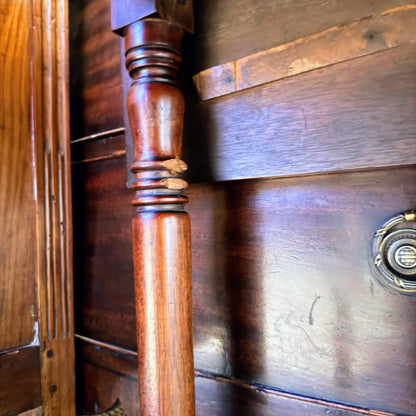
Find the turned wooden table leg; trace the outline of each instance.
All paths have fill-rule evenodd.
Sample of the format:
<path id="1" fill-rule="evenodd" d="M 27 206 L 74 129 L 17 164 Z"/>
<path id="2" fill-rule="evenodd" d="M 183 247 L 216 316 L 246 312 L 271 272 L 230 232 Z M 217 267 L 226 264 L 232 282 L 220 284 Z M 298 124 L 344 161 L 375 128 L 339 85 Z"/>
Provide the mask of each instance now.
<path id="1" fill-rule="evenodd" d="M 132 221 L 136 303 L 140 405 L 142 416 L 194 416 L 194 376 L 192 336 L 191 268 L 190 247 L 190 218 L 183 208 L 187 200 L 182 191 L 188 186 L 181 176 L 187 165 L 181 159 L 181 150 L 184 110 L 183 94 L 177 86 L 176 81 L 182 60 L 180 54 L 183 31 L 178 25 L 162 19 L 148 18 L 131 23 L 122 30 L 125 41 L 125 63 L 132 80 L 127 99 L 127 109 L 133 140 L 135 161 L 129 167 L 136 176 L 132 186 L 136 194 L 132 202 L 136 210 Z"/>

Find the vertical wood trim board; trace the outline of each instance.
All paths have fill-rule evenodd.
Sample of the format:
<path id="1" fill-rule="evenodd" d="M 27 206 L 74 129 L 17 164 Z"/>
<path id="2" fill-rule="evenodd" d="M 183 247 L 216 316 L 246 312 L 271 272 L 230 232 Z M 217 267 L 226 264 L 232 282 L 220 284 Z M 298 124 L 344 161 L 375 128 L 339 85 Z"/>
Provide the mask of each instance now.
<path id="1" fill-rule="evenodd" d="M 38 259 L 37 270 L 40 325 L 41 385 L 44 416 L 73 416 L 75 412 L 75 380 L 73 315 L 72 236 L 71 199 L 69 133 L 69 113 L 68 46 L 67 42 L 68 30 L 67 2 L 63 0 L 35 0 L 32 4 L 33 50 L 32 83 L 33 115 L 33 135 L 37 197 L 37 253 Z"/>

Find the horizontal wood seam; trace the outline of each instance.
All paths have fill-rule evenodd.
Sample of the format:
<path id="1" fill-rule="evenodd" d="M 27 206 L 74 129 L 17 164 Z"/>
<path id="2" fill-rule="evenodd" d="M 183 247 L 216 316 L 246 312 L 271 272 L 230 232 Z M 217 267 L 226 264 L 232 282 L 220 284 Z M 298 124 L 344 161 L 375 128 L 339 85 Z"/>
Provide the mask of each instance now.
<path id="1" fill-rule="evenodd" d="M 254 383 L 247 383 L 240 380 L 213 373 L 199 369 L 194 370 L 195 377 L 209 379 L 214 381 L 232 384 L 239 387 L 251 389 L 257 392 L 293 400 L 339 409 L 372 416 L 397 416 L 395 414 L 371 409 L 367 409 L 355 406 L 312 397 L 288 392 L 275 388 L 271 386 Z M 115 352 L 129 356 L 137 356 L 137 352 L 108 343 L 96 340 L 91 338 L 76 334 L 75 337 L 80 340 L 93 345 L 107 349 L 111 353 Z M 89 360 L 83 360 L 97 367 L 111 371 L 128 378 L 137 380 L 137 378 L 98 364 Z"/>
<path id="2" fill-rule="evenodd" d="M 95 346 L 101 347 L 123 354 L 137 357 L 137 352 L 132 350 L 117 346 L 116 345 L 97 340 L 82 335 L 76 334 L 75 333 L 75 338 L 90 344 L 97 345 Z"/>
<path id="3" fill-rule="evenodd" d="M 288 392 L 269 386 L 255 383 L 253 384 L 247 383 L 237 379 L 227 377 L 202 370 L 195 369 L 195 377 L 207 378 L 218 382 L 222 382 L 235 385 L 243 388 L 247 388 L 262 393 L 275 396 L 309 403 L 353 412 L 373 416 L 398 416 L 395 414 L 376 410 L 368 409 L 341 403 L 316 398 Z"/>
<path id="4" fill-rule="evenodd" d="M 72 165 L 74 165 L 82 163 L 87 163 L 100 161 L 105 160 L 113 159 L 125 156 L 126 154 L 126 150 L 120 150 L 107 155 L 105 155 L 93 158 L 83 159 L 78 161 L 74 161 L 73 160 Z"/>
<path id="5" fill-rule="evenodd" d="M 30 343 L 32 344 L 28 344 L 5 350 L 0 351 L 0 356 L 7 355 L 12 355 L 21 351 L 21 350 L 25 350 L 29 348 L 35 347 L 39 347 L 39 343 Z"/>

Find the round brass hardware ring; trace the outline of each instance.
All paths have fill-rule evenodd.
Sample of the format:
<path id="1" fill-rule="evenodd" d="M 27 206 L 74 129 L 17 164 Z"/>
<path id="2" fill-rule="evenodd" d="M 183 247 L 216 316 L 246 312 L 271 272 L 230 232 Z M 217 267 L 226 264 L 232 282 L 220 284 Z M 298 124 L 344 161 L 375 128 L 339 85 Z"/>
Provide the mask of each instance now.
<path id="1" fill-rule="evenodd" d="M 416 295 L 416 218 L 415 211 L 412 210 L 395 216 L 384 222 L 376 232 L 373 238 L 371 248 L 371 266 L 378 281 L 387 288 L 393 291 L 409 295 Z"/>

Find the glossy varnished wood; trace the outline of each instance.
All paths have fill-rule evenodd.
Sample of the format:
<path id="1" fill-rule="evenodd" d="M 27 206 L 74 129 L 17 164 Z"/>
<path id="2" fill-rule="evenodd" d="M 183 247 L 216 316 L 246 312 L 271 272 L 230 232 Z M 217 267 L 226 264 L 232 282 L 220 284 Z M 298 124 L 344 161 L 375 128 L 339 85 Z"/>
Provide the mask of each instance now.
<path id="1" fill-rule="evenodd" d="M 40 373 L 39 347 L 31 347 L 0 354 L 0 415 L 15 415 L 27 410 L 35 408 L 41 405 L 42 401 L 41 396 Z"/>
<path id="2" fill-rule="evenodd" d="M 68 19 L 67 2 L 63 0 L 56 0 L 46 3 L 40 0 L 31 2 L 33 31 L 32 50 L 32 128 L 34 179 L 36 190 L 36 252 L 37 256 L 36 271 L 37 304 L 39 319 L 39 332 L 42 398 L 43 416 L 73 416 L 75 412 L 75 380 L 72 251 L 72 218 L 69 135 L 69 90 Z"/>
<path id="3" fill-rule="evenodd" d="M 131 192 L 125 186 L 125 157 L 95 162 L 73 165 L 73 186 L 77 191 L 73 193 L 75 256 L 74 273 L 77 278 L 74 283 L 76 322 L 77 332 L 99 340 L 122 346 L 131 349 L 136 349 L 135 305 L 134 292 L 131 233 Z M 109 271 L 122 279 L 108 278 Z M 111 327 L 118 330 L 107 330 Z M 111 298 L 106 295 L 112 293 Z"/>
<path id="4" fill-rule="evenodd" d="M 196 370 L 196 415 L 201 416 L 215 415 L 219 414 L 228 416 L 241 415 L 249 416 L 282 415 L 343 415 L 360 415 L 387 416 L 391 414 L 364 408 L 283 392 L 266 386 L 252 385 L 236 380 Z M 136 372 L 137 364 L 136 357 L 129 354 L 118 353 L 103 347 L 98 348 L 92 344 L 85 343 L 81 346 L 84 359 L 82 375 L 86 385 L 84 392 L 84 401 L 86 409 L 98 411 L 110 407 L 112 403 L 113 397 L 119 397 L 128 415 L 133 416 L 139 416 L 139 409 L 137 393 L 137 377 Z"/>
<path id="5" fill-rule="evenodd" d="M 33 242 L 35 235 L 34 194 L 32 177 L 31 144 L 31 116 L 30 99 L 31 95 L 30 28 L 30 8 L 25 6 L 26 1 L 7 1 L 0 4 L 0 22 L 1 26 L 0 39 L 0 138 L 1 142 L 0 161 L 0 228 L 1 232 L 0 249 L 0 351 L 25 345 L 31 343 L 35 334 L 35 323 L 36 317 L 34 281 L 35 267 L 35 249 Z"/>
<path id="6" fill-rule="evenodd" d="M 191 415 L 195 412 L 194 407 L 192 327 L 190 225 L 188 214 L 171 212 L 161 213 L 144 212 L 135 216 L 133 223 L 136 307 L 137 325 L 137 346 L 139 357 L 139 377 L 140 383 L 141 403 L 145 400 L 148 407 L 141 408 L 150 415 Z"/>
<path id="7" fill-rule="evenodd" d="M 102 139 L 83 142 L 73 143 L 71 151 L 72 164 L 84 163 L 114 158 L 125 155 L 126 151 L 126 147 L 124 134 L 117 134 Z"/>
<path id="8" fill-rule="evenodd" d="M 110 0 L 87 1 L 81 0 L 68 2 L 69 7 L 70 19 L 69 33 L 71 41 L 70 59 L 71 69 L 71 137 L 75 139 L 105 130 L 122 126 L 123 120 L 121 82 L 120 70 L 121 66 L 120 59 L 120 42 L 118 36 L 111 32 Z"/>
<path id="9" fill-rule="evenodd" d="M 367 172 L 345 173 L 312 177 L 193 185 L 190 191 L 190 211 L 192 222 L 193 302 L 196 368 L 289 391 L 396 413 L 414 414 L 416 406 L 411 382 L 416 372 L 412 358 L 415 354 L 414 299 L 389 294 L 379 287 L 370 272 L 367 254 L 372 235 L 384 218 L 415 206 L 414 167 Z M 97 222 L 85 230 L 89 253 L 88 279 L 82 288 L 87 301 L 83 333 L 128 348 L 134 348 L 134 316 L 131 293 L 133 285 L 129 272 L 119 272 L 132 267 L 127 249 L 104 255 L 112 238 L 118 247 L 129 246 L 129 236 L 121 231 L 129 227 L 129 209 L 120 210 L 116 221 L 111 207 L 124 206 L 130 192 L 113 186 L 124 181 L 124 160 L 116 159 L 83 165 L 85 182 L 89 189 L 97 188 L 87 198 L 85 216 L 94 214 Z M 114 180 L 114 185 L 100 192 L 99 183 L 112 183 L 105 178 Z M 117 285 L 107 283 L 115 273 L 118 277 Z M 394 351 L 400 351 L 400 359 Z"/>
<path id="10" fill-rule="evenodd" d="M 195 74 L 201 70 L 258 52 L 340 25 L 383 12 L 388 9 L 405 5 L 410 3 L 404 0 L 361 1 L 359 7 L 350 7 L 348 0 L 338 0 L 324 5 L 318 0 L 301 3 L 290 0 L 277 3 L 272 0 L 263 3 L 260 8 L 254 0 L 237 0 L 224 4 L 220 1 L 204 1 L 195 3 L 196 33 L 194 37 L 188 37 L 189 41 L 185 50 L 187 66 L 192 68 L 188 73 Z M 120 67 L 120 43 L 116 35 L 108 31 L 111 24 L 110 0 L 98 0 L 90 1 L 78 0 L 69 2 L 70 14 L 71 60 L 71 117 L 72 137 L 76 138 L 93 133 L 122 126 L 123 120 Z M 264 25 L 263 30 L 259 31 L 259 22 Z"/>
<path id="11" fill-rule="evenodd" d="M 141 414 L 151 416 L 179 416 L 185 414 L 191 416 L 195 414 L 195 402 L 193 368 L 190 231 L 189 215 L 183 210 L 187 199 L 182 192 L 188 185 L 181 177 L 187 165 L 181 159 L 184 110 L 184 97 L 176 83 L 182 59 L 180 54 L 183 31 L 176 23 L 154 18 L 134 21 L 123 29 L 126 68 L 131 78 L 131 84 L 127 94 L 126 108 L 134 151 L 134 161 L 128 166 L 136 178 L 130 187 L 136 192 L 132 203 L 136 210 L 132 222 L 132 237 L 135 292 L 139 385 Z M 121 4 L 115 2 L 113 10 L 117 14 Z"/>
<path id="12" fill-rule="evenodd" d="M 196 368 L 213 376 L 196 378 L 197 414 L 298 414 L 349 413 L 341 408 L 311 407 L 303 402 L 297 409 L 291 400 L 275 399 L 268 392 L 280 389 L 355 406 L 406 414 L 416 414 L 413 389 L 415 344 L 414 307 L 410 299 L 387 294 L 373 281 L 367 262 L 367 248 L 374 230 L 386 217 L 414 206 L 414 167 L 309 177 L 192 185 L 190 210 L 192 222 L 194 319 Z M 413 163 L 414 152 L 409 151 L 414 131 L 414 55 L 411 49 L 398 48 L 284 80 L 265 89 L 258 88 L 236 95 L 232 105 L 221 99 L 187 110 L 185 158 L 195 179 L 274 176 L 277 166 L 294 166 L 292 174 L 311 171 L 311 159 L 317 172 L 329 165 L 336 169 L 370 168 L 384 164 Z M 92 144 L 78 160 L 111 157 L 107 160 L 74 164 L 77 214 L 78 299 L 82 302 L 78 329 L 85 335 L 133 350 L 136 343 L 130 231 L 130 191 L 125 190 L 125 162 L 121 139 Z M 185 59 L 194 71 L 238 59 L 263 50 L 408 4 L 402 1 L 364 1 L 352 7 L 350 2 L 259 2 L 237 1 L 227 2 L 196 2 L 197 38 L 187 46 Z M 81 351 L 84 402 L 92 412 L 96 401 L 105 410 L 120 396 L 129 415 L 139 415 L 134 359 L 108 354 L 93 347 Z M 326 156 L 327 146 L 343 155 L 343 164 Z M 304 100 L 308 104 L 306 122 L 301 112 Z M 312 157 L 322 152 L 321 165 Z M 369 46 L 381 39 L 368 37 Z M 233 129 L 244 134 L 232 139 Z M 113 103 L 103 102 L 103 112 Z M 382 152 L 368 151 L 380 145 Z M 236 384 L 221 381 L 237 378 Z M 97 99 L 104 90 L 96 89 Z"/>
<path id="13" fill-rule="evenodd" d="M 197 368 L 208 368 L 214 372 L 315 397 L 323 397 L 336 401 L 353 403 L 395 413 L 413 414 L 416 410 L 415 393 L 408 382 L 416 376 L 416 369 L 411 358 L 415 353 L 415 304 L 412 298 L 391 295 L 378 286 L 369 269 L 368 249 L 374 231 L 384 218 L 415 205 L 414 168 L 279 180 L 239 182 L 213 186 L 211 195 L 206 186 L 195 187 L 192 193 L 190 210 L 193 223 L 193 259 L 205 259 L 194 263 L 195 362 Z M 400 350 L 400 358 L 394 351 Z"/>

